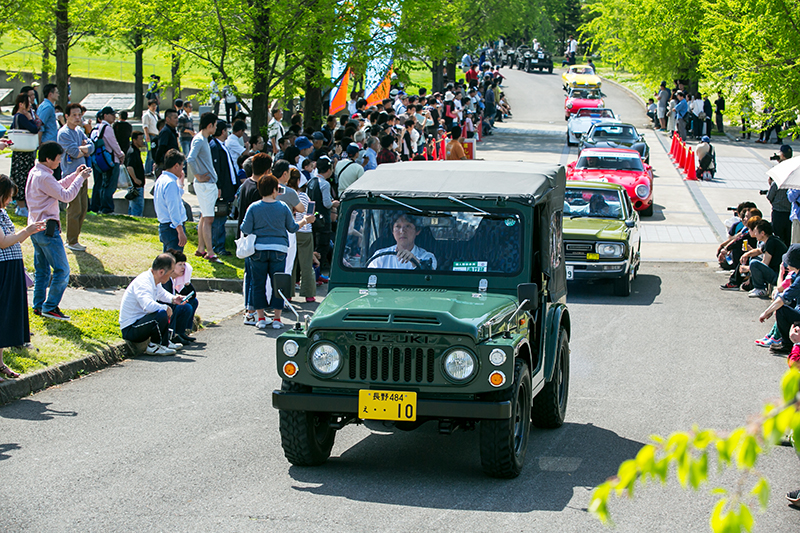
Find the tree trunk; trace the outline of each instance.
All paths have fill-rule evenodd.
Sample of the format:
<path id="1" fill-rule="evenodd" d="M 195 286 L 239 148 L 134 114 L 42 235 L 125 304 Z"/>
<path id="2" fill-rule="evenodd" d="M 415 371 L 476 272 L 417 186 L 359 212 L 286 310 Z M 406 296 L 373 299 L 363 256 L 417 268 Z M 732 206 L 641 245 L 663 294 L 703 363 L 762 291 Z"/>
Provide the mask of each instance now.
<path id="1" fill-rule="evenodd" d="M 443 91 L 444 87 L 444 60 L 438 60 L 440 61 L 435 61 L 431 70 L 432 72 L 432 92 L 438 92 Z"/>
<path id="2" fill-rule="evenodd" d="M 135 68 L 134 79 L 135 101 L 134 114 L 136 118 L 141 119 L 143 114 L 144 104 L 144 94 L 145 90 L 144 86 L 143 67 L 143 45 L 141 33 L 137 32 L 133 35 L 133 40 L 135 59 Z"/>
<path id="3" fill-rule="evenodd" d="M 69 42 L 69 23 L 68 14 L 69 0 L 57 0 L 54 14 L 56 19 L 55 33 L 56 41 L 56 82 L 60 95 L 58 103 L 65 110 L 69 97 L 68 92 L 69 62 L 68 63 Z"/>
<path id="4" fill-rule="evenodd" d="M 180 68 L 180 56 L 177 52 L 173 51 L 172 55 L 171 70 L 171 76 L 172 80 L 171 83 L 172 103 L 178 98 L 180 98 L 181 89 Z"/>
<path id="5" fill-rule="evenodd" d="M 268 77 L 270 61 L 270 48 L 268 39 L 263 41 L 254 41 L 254 75 L 251 116 L 251 135 L 259 134 L 267 137 L 266 129 L 269 121 L 269 92 Z M 254 35 L 269 35 L 270 26 L 270 11 L 265 8 L 254 18 Z"/>
<path id="6" fill-rule="evenodd" d="M 41 79 L 40 81 L 43 86 L 49 83 L 49 70 L 50 48 L 50 42 L 48 42 L 43 46 L 42 63 Z"/>
<path id="7" fill-rule="evenodd" d="M 320 67 L 323 63 L 323 55 L 318 43 L 311 47 L 312 52 L 306 57 L 305 76 L 304 84 L 305 90 L 304 117 L 304 128 L 313 128 L 315 131 L 320 129 L 323 121 L 322 98 L 322 92 L 320 86 L 321 71 Z M 316 38 L 318 33 L 312 32 L 312 38 Z"/>

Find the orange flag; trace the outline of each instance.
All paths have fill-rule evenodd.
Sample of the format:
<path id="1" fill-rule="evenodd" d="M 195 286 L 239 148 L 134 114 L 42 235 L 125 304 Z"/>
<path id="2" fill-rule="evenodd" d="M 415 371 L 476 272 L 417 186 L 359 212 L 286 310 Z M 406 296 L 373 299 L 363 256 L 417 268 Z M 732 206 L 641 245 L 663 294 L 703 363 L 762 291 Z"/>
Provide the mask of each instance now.
<path id="1" fill-rule="evenodd" d="M 347 101 L 347 91 L 349 84 L 349 80 L 351 73 L 351 69 L 348 67 L 339 84 L 336 93 L 330 103 L 330 114 L 333 115 L 345 109 Z"/>

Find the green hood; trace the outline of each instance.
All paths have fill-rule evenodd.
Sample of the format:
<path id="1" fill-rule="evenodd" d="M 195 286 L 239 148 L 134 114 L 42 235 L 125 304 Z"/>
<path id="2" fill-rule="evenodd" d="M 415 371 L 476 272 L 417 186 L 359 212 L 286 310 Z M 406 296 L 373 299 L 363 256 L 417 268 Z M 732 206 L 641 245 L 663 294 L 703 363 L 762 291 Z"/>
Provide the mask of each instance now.
<path id="1" fill-rule="evenodd" d="M 565 216 L 563 226 L 564 239 L 606 240 L 617 241 L 626 241 L 628 230 L 624 220 L 593 218 L 584 217 L 572 219 Z"/>
<path id="2" fill-rule="evenodd" d="M 479 327 L 501 311 L 510 313 L 517 305 L 516 299 L 509 295 L 478 293 L 440 289 L 388 288 L 368 289 L 337 287 L 330 292 L 319 306 L 310 322 L 310 330 L 324 329 L 329 330 L 395 330 L 407 332 L 419 331 L 433 333 L 470 335 L 477 343 Z"/>

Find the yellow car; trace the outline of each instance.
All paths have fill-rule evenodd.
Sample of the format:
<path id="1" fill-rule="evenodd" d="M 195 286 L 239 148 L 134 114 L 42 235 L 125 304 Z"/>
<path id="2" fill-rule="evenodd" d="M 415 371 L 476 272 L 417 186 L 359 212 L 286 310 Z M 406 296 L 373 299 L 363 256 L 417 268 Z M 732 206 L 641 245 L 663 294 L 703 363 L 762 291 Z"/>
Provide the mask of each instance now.
<path id="1" fill-rule="evenodd" d="M 571 88 L 600 88 L 602 83 L 600 78 L 596 75 L 593 67 L 589 65 L 571 65 L 566 72 L 562 75 L 562 79 L 565 91 Z"/>

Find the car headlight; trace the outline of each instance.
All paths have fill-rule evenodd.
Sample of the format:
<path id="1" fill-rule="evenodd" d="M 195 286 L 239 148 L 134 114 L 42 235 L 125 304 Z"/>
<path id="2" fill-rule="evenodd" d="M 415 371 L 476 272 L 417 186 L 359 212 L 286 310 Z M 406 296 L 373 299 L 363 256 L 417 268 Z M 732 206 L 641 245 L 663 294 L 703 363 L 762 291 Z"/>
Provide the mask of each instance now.
<path id="1" fill-rule="evenodd" d="M 650 186 L 644 183 L 641 183 L 635 187 L 635 193 L 637 197 L 643 200 L 647 198 L 650 192 Z"/>
<path id="2" fill-rule="evenodd" d="M 321 343 L 313 349 L 310 360 L 313 368 L 321 374 L 329 375 L 337 371 L 341 364 L 341 355 L 339 351 L 334 345 L 327 343 Z"/>
<path id="3" fill-rule="evenodd" d="M 608 258 L 613 258 L 622 257 L 624 250 L 624 245 L 620 243 L 598 243 L 596 248 L 598 253 L 601 257 Z"/>
<path id="4" fill-rule="evenodd" d="M 458 381 L 463 381 L 469 379 L 475 371 L 476 367 L 476 362 L 474 356 L 469 352 L 463 349 L 454 349 L 447 354 L 444 359 L 444 368 L 447 375 L 452 379 Z"/>
<path id="5" fill-rule="evenodd" d="M 288 357 L 293 357 L 299 352 L 299 348 L 298 343 L 293 340 L 287 340 L 283 346 L 283 353 Z"/>
<path id="6" fill-rule="evenodd" d="M 566 105 L 567 109 L 571 109 L 573 107 L 573 103 L 571 102 L 570 102 Z"/>
<path id="7" fill-rule="evenodd" d="M 501 366 L 505 362 L 507 357 L 504 351 L 496 348 L 490 352 L 489 357 L 489 362 L 495 366 Z"/>

